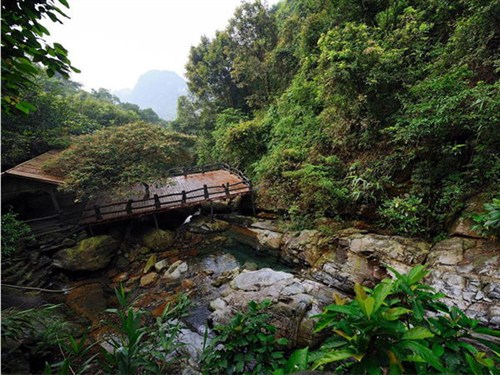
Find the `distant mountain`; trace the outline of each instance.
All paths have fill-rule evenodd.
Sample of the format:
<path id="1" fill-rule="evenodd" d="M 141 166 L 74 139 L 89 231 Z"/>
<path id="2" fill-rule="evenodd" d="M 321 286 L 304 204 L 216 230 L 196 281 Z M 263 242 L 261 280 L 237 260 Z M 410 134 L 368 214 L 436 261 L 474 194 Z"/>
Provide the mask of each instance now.
<path id="1" fill-rule="evenodd" d="M 176 116 L 177 98 L 187 93 L 187 85 L 183 78 L 174 72 L 168 71 L 151 70 L 141 76 L 133 89 L 124 89 L 112 92 L 123 102 L 127 102 L 139 105 L 142 109 L 151 108 L 162 118 L 166 120 L 174 120 Z"/>

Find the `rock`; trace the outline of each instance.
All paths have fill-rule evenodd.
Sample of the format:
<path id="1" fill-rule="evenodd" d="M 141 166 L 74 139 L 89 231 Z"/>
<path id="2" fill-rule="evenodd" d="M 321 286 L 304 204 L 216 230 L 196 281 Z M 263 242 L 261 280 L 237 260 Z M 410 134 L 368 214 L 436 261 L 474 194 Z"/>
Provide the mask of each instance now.
<path id="1" fill-rule="evenodd" d="M 484 208 L 483 205 L 488 202 L 488 194 L 479 194 L 469 199 L 465 204 L 465 208 L 461 214 L 451 225 L 449 231 L 450 236 L 459 236 L 475 238 L 483 238 L 483 235 L 472 229 L 475 224 L 471 217 L 474 214 L 484 212 Z"/>
<path id="2" fill-rule="evenodd" d="M 116 268 L 122 271 L 124 271 L 128 269 L 129 265 L 129 261 L 124 256 L 120 256 L 116 258 L 115 264 Z"/>
<path id="3" fill-rule="evenodd" d="M 154 272 L 151 272 L 140 278 L 140 286 L 143 287 L 147 287 L 156 282 L 158 278 L 158 274 Z"/>
<path id="4" fill-rule="evenodd" d="M 195 284 L 193 280 L 189 279 L 183 279 L 181 282 L 181 288 L 183 291 L 187 291 L 193 289 L 195 286 Z"/>
<path id="5" fill-rule="evenodd" d="M 280 255 L 282 259 L 291 264 L 299 264 L 309 266 L 314 265 L 323 253 L 334 247 L 333 243 L 330 243 L 332 239 L 324 236 L 317 230 L 302 230 L 304 231 L 285 234 L 283 242 L 284 242 Z"/>
<path id="6" fill-rule="evenodd" d="M 151 251 L 151 249 L 145 246 L 143 246 L 139 248 L 139 253 L 143 255 L 149 254 Z"/>
<path id="7" fill-rule="evenodd" d="M 152 229 L 143 236 L 142 241 L 145 246 L 155 251 L 159 251 L 164 250 L 172 246 L 175 241 L 175 236 L 173 232 L 165 230 L 157 229 Z"/>
<path id="8" fill-rule="evenodd" d="M 225 291 L 221 297 L 211 302 L 210 306 L 213 311 L 210 318 L 215 324 L 227 324 L 236 311 L 244 311 L 247 307 L 248 302 L 252 300 L 258 302 L 268 299 L 273 302 L 268 312 L 270 316 L 270 323 L 277 327 L 277 336 L 289 338 L 290 347 L 309 345 L 318 342 L 318 337 L 313 335 L 313 327 L 315 322 L 312 316 L 320 313 L 323 307 L 332 302 L 332 290 L 319 283 L 308 280 L 299 280 L 291 274 L 266 268 L 255 271 L 244 271 L 233 279 L 230 284 L 230 288 Z"/>
<path id="9" fill-rule="evenodd" d="M 121 283 L 128 279 L 128 273 L 126 272 L 122 272 L 115 276 L 112 280 L 113 283 Z"/>
<path id="10" fill-rule="evenodd" d="M 91 283 L 88 283 L 77 287 L 68 292 L 66 299 L 66 304 L 79 315 L 84 317 L 92 322 L 92 323 L 97 325 L 100 321 L 99 314 L 105 310 L 107 306 L 105 297 L 102 285 L 98 282 Z"/>
<path id="11" fill-rule="evenodd" d="M 155 256 L 154 254 L 149 257 L 143 270 L 144 275 L 145 274 L 149 272 L 155 265 L 157 261 L 156 254 Z"/>
<path id="12" fill-rule="evenodd" d="M 200 233 L 204 234 L 213 233 L 218 233 L 223 232 L 229 230 L 231 225 L 226 221 L 221 220 L 217 219 L 211 220 L 211 218 L 206 216 L 196 216 L 191 222 L 186 225 L 188 231 L 192 233 Z"/>
<path id="13" fill-rule="evenodd" d="M 500 319 L 498 319 L 498 313 L 500 309 L 500 244 L 483 240 L 460 237 L 454 237 L 436 243 L 432 248 L 428 257 L 427 266 L 432 271 L 427 280 L 428 284 L 447 296 L 442 301 L 450 306 L 455 306 L 463 310 L 469 316 L 479 320 L 484 324 L 500 327 Z"/>
<path id="14" fill-rule="evenodd" d="M 390 236 L 371 234 L 354 233 L 354 234 L 339 238 L 337 248 L 329 251 L 318 261 L 311 273 L 313 278 L 335 288 L 351 293 L 356 282 L 365 285 L 372 287 L 388 275 L 385 265 L 389 265 L 403 274 L 415 265 L 424 263 L 431 245 L 423 241 L 397 236 Z"/>
<path id="15" fill-rule="evenodd" d="M 119 246 L 119 242 L 112 237 L 107 235 L 102 235 L 100 236 L 90 237 L 79 242 L 76 246 L 62 250 L 55 254 L 54 259 L 54 266 L 71 271 L 95 271 L 103 268 L 107 266 Z"/>
<path id="16" fill-rule="evenodd" d="M 216 253 L 204 257 L 199 261 L 197 265 L 192 265 L 195 267 L 199 267 L 201 272 L 212 275 L 218 276 L 224 272 L 234 269 L 239 267 L 239 263 L 237 259 L 231 254 L 225 253 Z"/>
<path id="17" fill-rule="evenodd" d="M 187 263 L 180 260 L 171 265 L 166 272 L 165 272 L 163 277 L 168 280 L 177 280 L 181 278 L 182 274 L 188 271 L 188 267 Z"/>
<path id="18" fill-rule="evenodd" d="M 230 232 L 231 238 L 238 242 L 249 246 L 257 250 L 268 250 L 277 255 L 282 243 L 283 235 L 282 233 L 270 231 L 265 229 L 249 228 L 238 226 L 232 226 Z"/>
<path id="19" fill-rule="evenodd" d="M 229 282 L 235 278 L 240 272 L 240 268 L 234 268 L 234 269 L 226 271 L 225 271 L 212 282 L 212 285 L 216 287 L 220 287 L 220 286 Z"/>
<path id="20" fill-rule="evenodd" d="M 257 271 L 244 272 L 231 282 L 231 287 L 236 290 L 251 291 L 259 290 L 263 287 L 270 286 L 284 279 L 293 278 L 292 274 L 279 271 L 275 271 L 269 268 L 264 268 Z"/>
<path id="21" fill-rule="evenodd" d="M 168 266 L 168 260 L 164 259 L 160 261 L 155 263 L 154 266 L 155 270 L 158 272 L 159 272 Z"/>

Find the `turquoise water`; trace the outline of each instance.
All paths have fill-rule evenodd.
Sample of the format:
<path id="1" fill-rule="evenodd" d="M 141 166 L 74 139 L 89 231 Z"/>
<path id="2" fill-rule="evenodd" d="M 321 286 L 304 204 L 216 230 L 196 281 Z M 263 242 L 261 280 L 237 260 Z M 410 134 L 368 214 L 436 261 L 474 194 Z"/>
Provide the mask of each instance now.
<path id="1" fill-rule="evenodd" d="M 265 251 L 258 251 L 251 247 L 246 245 L 231 241 L 223 245 L 219 249 L 219 251 L 233 255 L 242 266 L 246 263 L 254 263 L 257 269 L 268 268 L 275 270 L 293 273 L 297 271 L 292 267 L 288 266 L 280 261 L 276 256 Z"/>

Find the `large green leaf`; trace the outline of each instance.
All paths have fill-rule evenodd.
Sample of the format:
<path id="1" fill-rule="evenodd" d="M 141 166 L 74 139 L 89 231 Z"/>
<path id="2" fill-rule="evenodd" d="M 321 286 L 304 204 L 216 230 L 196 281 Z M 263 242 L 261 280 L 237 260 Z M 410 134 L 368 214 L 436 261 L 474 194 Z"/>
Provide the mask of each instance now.
<path id="1" fill-rule="evenodd" d="M 356 353 L 351 349 L 344 349 L 340 350 L 336 350 L 325 354 L 322 358 L 315 362 L 313 366 L 313 370 L 317 369 L 317 368 L 329 363 L 344 360 L 349 358 L 353 358 L 358 357 Z"/>
<path id="2" fill-rule="evenodd" d="M 308 366 L 309 349 L 307 346 L 306 348 L 295 350 L 288 360 L 285 366 L 285 374 L 287 374 L 299 371 L 307 370 Z"/>
<path id="3" fill-rule="evenodd" d="M 445 368 L 440 360 L 430 349 L 423 345 L 415 341 L 410 340 L 406 340 L 401 343 L 401 345 L 411 350 L 415 355 L 420 357 L 424 360 L 435 369 L 444 373 L 446 372 L 446 368 Z"/>
<path id="4" fill-rule="evenodd" d="M 434 334 L 426 328 L 424 327 L 417 326 L 412 328 L 405 333 L 402 337 L 403 340 L 419 340 L 427 338 L 434 337 Z"/>
<path id="5" fill-rule="evenodd" d="M 399 319 L 399 317 L 405 314 L 411 313 L 413 311 L 402 307 L 394 307 L 396 308 L 392 308 L 388 309 L 382 313 L 382 317 L 387 320 L 392 321 Z"/>

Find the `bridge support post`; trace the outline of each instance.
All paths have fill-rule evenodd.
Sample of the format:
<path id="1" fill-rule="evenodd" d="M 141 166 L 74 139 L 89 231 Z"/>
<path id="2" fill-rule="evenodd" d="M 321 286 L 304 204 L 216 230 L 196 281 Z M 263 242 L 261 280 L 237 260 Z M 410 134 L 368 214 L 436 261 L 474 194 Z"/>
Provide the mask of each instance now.
<path id="1" fill-rule="evenodd" d="M 156 229 L 160 229 L 159 228 L 158 220 L 156 214 L 153 214 L 153 217 Z"/>
<path id="2" fill-rule="evenodd" d="M 156 194 L 154 194 L 154 198 L 155 206 L 156 209 L 160 209 L 161 207 L 161 203 L 158 195 Z"/>
<path id="3" fill-rule="evenodd" d="M 127 201 L 126 210 L 127 214 L 132 214 L 132 205 L 133 201 L 134 200 L 130 199 Z"/>
<path id="4" fill-rule="evenodd" d="M 210 200 L 210 214 L 211 222 L 214 222 L 214 214 L 213 205 L 213 201 Z"/>
<path id="5" fill-rule="evenodd" d="M 250 181 L 249 183 L 250 197 L 251 201 L 252 211 L 254 216 L 256 216 L 256 211 L 254 199 L 254 193 L 253 189 L 252 184 Z"/>
<path id="6" fill-rule="evenodd" d="M 94 209 L 96 218 L 98 220 L 102 220 L 102 216 L 101 212 L 100 207 L 99 205 L 94 205 Z"/>

